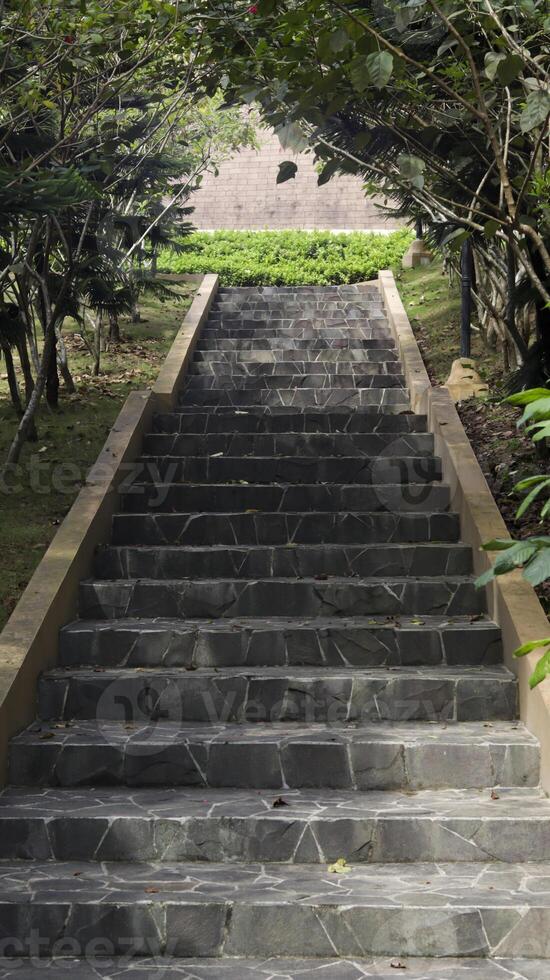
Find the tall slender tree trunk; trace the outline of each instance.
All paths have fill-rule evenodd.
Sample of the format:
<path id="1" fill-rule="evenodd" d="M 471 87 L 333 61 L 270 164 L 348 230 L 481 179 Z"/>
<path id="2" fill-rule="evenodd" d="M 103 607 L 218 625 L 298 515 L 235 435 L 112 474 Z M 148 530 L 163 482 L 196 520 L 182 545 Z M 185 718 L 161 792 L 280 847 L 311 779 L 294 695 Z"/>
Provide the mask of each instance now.
<path id="1" fill-rule="evenodd" d="M 114 343 L 120 343 L 120 330 L 118 316 L 116 312 L 110 312 L 109 315 L 109 340 Z"/>
<path id="2" fill-rule="evenodd" d="M 27 346 L 26 336 L 22 335 L 19 339 L 17 346 L 25 387 L 25 405 L 28 405 L 34 389 L 34 381 Z M 28 436 L 28 440 L 34 442 L 38 440 L 38 433 L 33 419 Z"/>
<path id="3" fill-rule="evenodd" d="M 11 350 L 7 344 L 2 343 L 1 348 L 5 360 L 8 384 L 12 403 L 19 420 L 23 417 L 24 411 L 19 390 L 16 373 Z"/>
<path id="4" fill-rule="evenodd" d="M 103 338 L 102 335 L 102 313 L 96 314 L 95 327 L 94 352 L 95 356 L 93 370 L 93 375 L 98 376 L 100 372 L 101 356 Z"/>
<path id="5" fill-rule="evenodd" d="M 49 371 L 50 360 L 55 356 L 55 329 L 54 322 L 49 322 L 46 328 L 43 352 L 39 371 L 37 375 L 33 391 L 9 450 L 6 462 L 8 467 L 17 463 L 23 447 L 29 436 L 44 390 Z"/>
<path id="6" fill-rule="evenodd" d="M 56 327 L 57 349 L 57 362 L 66 390 L 71 394 L 76 393 L 76 388 L 68 363 L 68 358 L 66 346 L 60 329 Z"/>
<path id="7" fill-rule="evenodd" d="M 59 378 L 57 366 L 57 338 L 54 328 L 53 336 L 51 342 L 53 349 L 53 355 L 48 362 L 48 371 L 46 381 L 46 400 L 49 407 L 57 410 L 59 403 Z"/>

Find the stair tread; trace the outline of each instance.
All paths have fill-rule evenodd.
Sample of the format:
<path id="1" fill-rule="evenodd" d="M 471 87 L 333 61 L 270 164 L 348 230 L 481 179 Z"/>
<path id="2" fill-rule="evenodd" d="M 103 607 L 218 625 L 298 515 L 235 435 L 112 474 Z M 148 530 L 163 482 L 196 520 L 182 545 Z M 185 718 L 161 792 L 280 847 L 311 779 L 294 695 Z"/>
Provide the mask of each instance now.
<path id="1" fill-rule="evenodd" d="M 64 627 L 61 632 L 79 632 L 84 629 L 95 628 L 103 630 L 112 630 L 118 628 L 126 630 L 141 629 L 153 630 L 171 628 L 179 631 L 196 628 L 225 631 L 234 627 L 243 627 L 260 630 L 265 629 L 335 629 L 362 628 L 367 629 L 378 628 L 421 631 L 436 629 L 479 629 L 494 630 L 499 627 L 485 615 L 473 618 L 468 616 L 450 618 L 426 614 L 420 618 L 406 615 L 391 617 L 382 616 L 302 617 L 280 617 L 274 616 L 269 618 L 237 617 L 223 620 L 195 618 L 189 618 L 183 621 L 166 617 L 152 618 L 136 618 L 104 620 L 82 619 L 76 620 Z"/>
<path id="2" fill-rule="evenodd" d="M 192 739 L 203 742 L 278 742 L 288 740 L 302 740 L 306 742 L 364 742 L 368 740 L 397 744 L 478 745 L 503 745 L 538 746 L 538 742 L 522 723 L 516 721 L 462 722 L 451 724 L 436 722 L 381 722 L 362 724 L 352 722 L 335 724 L 313 722 L 230 724 L 204 722 L 184 723 L 159 720 L 153 723 L 153 732 L 149 720 L 127 725 L 121 722 L 97 720 L 79 720 L 67 725 L 36 721 L 27 729 L 13 737 L 12 744 L 34 744 L 55 748 L 70 743 L 82 745 L 85 738 L 88 742 L 103 744 L 107 740 L 122 743 L 138 740 L 142 736 L 159 742 Z M 55 738 L 44 740 L 40 737 L 46 732 L 55 732 Z"/>
<path id="3" fill-rule="evenodd" d="M 248 980 L 394 980 L 401 972 L 410 980 L 542 980 L 548 968 L 548 961 L 539 959 L 490 957 L 417 958 L 400 956 L 336 958 L 291 958 L 273 957 L 257 959 L 236 957 L 188 959 L 158 956 L 137 958 L 129 961 L 127 956 L 103 958 L 94 954 L 91 962 L 79 958 L 51 959 L 0 959 L 0 980 L 32 980 L 44 976 L 59 978 L 69 975 L 77 980 L 125 980 Z M 402 970 L 394 965 L 402 963 Z"/>
<path id="4" fill-rule="evenodd" d="M 341 678 L 347 679 L 352 675 L 366 679 L 386 679 L 390 676 L 397 676 L 403 679 L 416 680 L 428 679 L 467 680 L 475 679 L 504 680 L 516 683 L 515 675 L 504 665 L 451 667 L 446 665 L 429 666 L 362 667 L 338 668 L 321 665 L 308 667 L 248 666 L 198 667 L 191 672 L 196 676 L 211 676 L 219 679 L 244 676 L 258 678 L 277 678 L 284 679 L 291 677 L 297 680 L 308 678 L 326 680 Z M 189 672 L 186 667 L 140 667 L 138 672 L 135 668 L 118 668 L 106 667 L 100 671 L 105 679 L 141 677 L 146 679 L 152 675 L 164 678 L 186 676 Z M 97 677 L 97 668 L 84 666 L 69 668 L 50 668 L 42 676 L 47 678 L 58 679 Z"/>
<path id="5" fill-rule="evenodd" d="M 497 862 L 448 864 L 426 862 L 410 864 L 351 865 L 349 874 L 332 874 L 315 865 L 240 864 L 154 863 L 116 863 L 16 861 L 0 861 L 0 877 L 3 881 L 2 903 L 100 903 L 104 906 L 131 903 L 136 905 L 222 903 L 227 906 L 245 904 L 270 906 L 290 904 L 297 906 L 358 906 L 380 909 L 430 908 L 435 913 L 437 909 L 550 909 L 550 862 L 511 864 Z"/>
<path id="6" fill-rule="evenodd" d="M 110 787 L 48 788 L 41 789 L 9 787 L 0 792 L 0 831 L 2 820 L 20 818 L 43 820 L 56 816 L 70 816 L 81 819 L 91 817 L 147 818 L 160 817 L 177 821 L 199 816 L 204 818 L 251 817 L 282 821 L 298 819 L 304 821 L 331 820 L 335 818 L 362 819 L 366 817 L 401 818 L 413 816 L 428 820 L 443 819 L 487 819 L 502 821 L 512 818 L 550 820 L 550 801 L 539 787 L 499 787 L 498 802 L 491 798 L 491 790 L 457 789 L 423 790 L 415 792 L 300 789 L 287 789 L 282 792 L 282 798 L 288 806 L 272 807 L 278 796 L 274 791 L 227 788 L 209 788 L 206 794 L 203 787 L 143 788 Z"/>

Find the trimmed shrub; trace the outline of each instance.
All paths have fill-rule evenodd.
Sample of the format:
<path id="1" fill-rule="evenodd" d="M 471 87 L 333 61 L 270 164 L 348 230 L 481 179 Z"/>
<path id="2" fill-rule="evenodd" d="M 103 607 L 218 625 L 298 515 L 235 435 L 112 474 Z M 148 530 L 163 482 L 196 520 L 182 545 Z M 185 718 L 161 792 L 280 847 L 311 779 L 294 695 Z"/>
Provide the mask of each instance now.
<path id="1" fill-rule="evenodd" d="M 239 231 L 196 232 L 182 239 L 177 253 L 164 250 L 160 256 L 158 265 L 160 271 L 176 273 L 218 274 L 223 285 L 247 286 L 260 285 L 292 285 L 353 283 L 374 278 L 380 269 L 393 267 L 399 262 L 414 236 L 407 228 L 387 235 L 357 232 L 347 233 L 292 231 L 243 232 Z"/>

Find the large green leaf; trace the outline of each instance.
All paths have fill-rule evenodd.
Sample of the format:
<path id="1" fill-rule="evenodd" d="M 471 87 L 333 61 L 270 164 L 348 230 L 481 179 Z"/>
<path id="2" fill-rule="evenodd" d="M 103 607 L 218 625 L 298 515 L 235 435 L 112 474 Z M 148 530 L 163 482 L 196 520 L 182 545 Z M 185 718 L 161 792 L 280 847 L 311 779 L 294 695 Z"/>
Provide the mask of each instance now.
<path id="1" fill-rule="evenodd" d="M 539 660 L 534 671 L 529 680 L 530 689 L 533 689 L 544 680 L 550 673 L 550 650 L 547 650 Z"/>
<path id="2" fill-rule="evenodd" d="M 509 404 L 521 406 L 526 405 L 538 399 L 546 397 L 550 397 L 550 390 L 547 388 L 538 387 L 540 388 L 529 389 L 509 396 L 505 399 Z"/>
<path id="3" fill-rule="evenodd" d="M 295 178 L 298 169 L 297 164 L 291 161 L 284 161 L 279 164 L 279 171 L 277 175 L 276 182 L 278 185 L 290 179 Z"/>
<path id="4" fill-rule="evenodd" d="M 527 99 L 525 107 L 520 117 L 520 128 L 523 133 L 529 132 L 535 128 L 544 124 L 550 112 L 550 91 L 540 89 L 530 93 Z"/>
<path id="5" fill-rule="evenodd" d="M 539 551 L 535 556 L 528 564 L 524 570 L 523 574 L 526 580 L 534 586 L 538 585 L 550 578 L 550 547 Z"/>
<path id="6" fill-rule="evenodd" d="M 368 55 L 366 59 L 366 64 L 369 77 L 372 84 L 375 88 L 380 89 L 384 88 L 390 80 L 393 69 L 393 57 L 391 53 L 387 51 L 377 51 Z"/>

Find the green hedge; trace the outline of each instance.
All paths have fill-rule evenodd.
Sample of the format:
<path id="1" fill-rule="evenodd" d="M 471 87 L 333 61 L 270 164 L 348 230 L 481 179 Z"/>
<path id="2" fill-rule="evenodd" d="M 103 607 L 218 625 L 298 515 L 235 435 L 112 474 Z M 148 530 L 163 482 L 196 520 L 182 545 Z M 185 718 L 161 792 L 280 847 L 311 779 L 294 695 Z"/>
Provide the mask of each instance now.
<path id="1" fill-rule="evenodd" d="M 159 270 L 177 273 L 216 273 L 224 285 L 273 285 L 334 284 L 367 280 L 375 277 L 380 269 L 391 267 L 400 262 L 413 237 L 410 231 L 405 229 L 387 235 L 359 232 L 334 234 L 329 232 L 279 231 L 253 232 L 223 231 L 209 233 L 197 232 L 181 240 L 182 253 L 162 251 L 159 262 Z"/>

